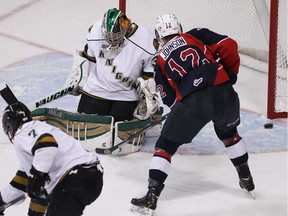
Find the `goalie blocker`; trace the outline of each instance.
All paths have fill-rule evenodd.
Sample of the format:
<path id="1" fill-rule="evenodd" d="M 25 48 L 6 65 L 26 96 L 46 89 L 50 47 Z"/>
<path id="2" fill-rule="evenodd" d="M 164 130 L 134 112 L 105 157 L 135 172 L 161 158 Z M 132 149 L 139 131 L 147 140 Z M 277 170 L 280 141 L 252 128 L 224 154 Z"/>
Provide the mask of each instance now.
<path id="1" fill-rule="evenodd" d="M 117 155 L 123 155 L 135 152 L 139 150 L 143 144 L 145 133 L 142 129 L 153 121 L 153 119 L 149 118 L 145 120 L 140 120 L 136 119 L 131 121 L 119 122 L 114 123 L 114 120 L 112 116 L 102 116 L 87 114 L 83 114 L 68 112 L 63 110 L 51 108 L 40 108 L 32 112 L 33 119 L 44 121 L 61 129 L 61 130 L 79 140 L 83 147 L 88 151 L 96 151 L 101 153 L 105 153 L 105 150 L 115 149 L 115 151 L 110 152 L 110 154 Z M 163 108 L 161 107 L 154 115 L 156 121 L 162 116 Z M 113 148 L 119 144 L 121 144 L 120 148 Z M 133 136 L 138 133 L 140 134 L 135 137 Z M 128 142 L 123 143 L 126 139 Z M 132 136 L 135 138 L 130 140 Z"/>

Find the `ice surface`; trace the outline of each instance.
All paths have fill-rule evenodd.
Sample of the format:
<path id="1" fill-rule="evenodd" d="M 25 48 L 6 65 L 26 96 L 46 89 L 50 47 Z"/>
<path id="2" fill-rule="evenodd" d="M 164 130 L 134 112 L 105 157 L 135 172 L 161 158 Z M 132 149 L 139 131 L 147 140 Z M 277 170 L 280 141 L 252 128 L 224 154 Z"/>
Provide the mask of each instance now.
<path id="1" fill-rule="evenodd" d="M 182 145 L 172 160 L 172 168 L 164 190 L 160 198 L 158 207 L 154 216 L 271 216 L 287 216 L 287 120 L 267 120 L 266 113 L 267 75 L 241 66 L 238 82 L 235 86 L 239 94 L 241 102 L 241 124 L 239 128 L 239 132 L 246 142 L 250 157 L 249 162 L 256 186 L 255 192 L 256 200 L 251 199 L 249 195 L 238 186 L 237 173 L 225 153 L 223 145 L 216 137 L 212 124 L 207 125 L 190 144 Z M 8 84 L 19 100 L 27 104 L 62 87 L 72 64 L 72 54 L 74 48 L 81 49 L 85 42 L 86 30 L 92 23 L 101 17 L 106 9 L 110 7 L 118 7 L 118 1 L 112 0 L 104 3 L 100 0 L 74 1 L 65 0 L 23 1 L 3 1 L 0 12 L 0 42 L 1 46 L 0 71 L 0 87 Z M 141 151 L 130 155 L 119 157 L 100 155 L 103 166 L 105 170 L 103 191 L 99 199 L 86 209 L 84 216 L 98 215 L 103 216 L 130 216 L 130 200 L 134 197 L 143 196 L 146 192 L 149 165 L 156 138 L 147 138 Z M 0 129 L 0 162 L 1 166 L 0 181 L 0 189 L 11 180 L 17 170 L 18 162 L 13 147 Z M 70 95 L 48 104 L 47 107 L 55 107 L 72 111 L 76 110 L 79 97 L 74 97 Z M 5 211 L 6 215 L 14 216 L 27 215 L 28 199 L 23 204 L 11 207 Z M 264 124 L 272 121 L 275 126 L 271 129 L 264 129 Z M 3 110 L 6 104 L 0 97 L 0 109 Z"/>

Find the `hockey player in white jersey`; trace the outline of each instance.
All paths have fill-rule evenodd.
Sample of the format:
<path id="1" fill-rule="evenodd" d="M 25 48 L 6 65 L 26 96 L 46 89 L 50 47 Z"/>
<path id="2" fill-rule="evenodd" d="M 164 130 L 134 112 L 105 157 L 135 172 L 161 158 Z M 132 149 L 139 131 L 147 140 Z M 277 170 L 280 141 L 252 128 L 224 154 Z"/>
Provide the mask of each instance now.
<path id="1" fill-rule="evenodd" d="M 154 69 L 151 61 L 156 51 L 153 45 L 154 37 L 153 33 L 147 29 L 134 23 L 121 11 L 115 8 L 111 8 L 105 13 L 103 18 L 90 27 L 87 39 L 87 44 L 82 52 L 77 51 L 74 55 L 74 63 L 76 68 L 81 67 L 82 76 L 77 81 L 79 85 L 81 96 L 77 111 L 80 113 L 104 115 L 109 115 L 114 117 L 115 122 L 133 119 L 133 115 L 140 119 L 147 119 L 150 115 L 149 111 L 144 113 L 134 112 L 137 106 L 144 105 L 139 103 L 139 94 L 141 95 L 141 88 L 136 88 L 143 83 L 147 86 L 151 94 L 156 97 L 155 84 L 153 77 L 154 75 Z M 75 77 L 72 66 L 72 72 L 66 82 L 69 86 Z M 157 108 L 160 105 L 156 99 L 150 103 Z"/>
<path id="2" fill-rule="evenodd" d="M 59 129 L 44 122 L 33 120 L 29 110 L 22 102 L 17 102 L 7 106 L 4 112 L 2 122 L 3 130 L 15 147 L 16 153 L 19 160 L 20 167 L 14 179 L 5 187 L 0 191 L 0 205 L 7 203 L 25 193 L 32 199 L 38 201 L 28 213 L 29 216 L 37 216 L 46 214 L 48 216 L 79 216 L 83 214 L 85 207 L 95 201 L 101 193 L 103 182 L 103 170 L 97 154 L 85 151 L 77 140 L 63 132 Z M 5 215 L 1 211 L 0 215 Z"/>

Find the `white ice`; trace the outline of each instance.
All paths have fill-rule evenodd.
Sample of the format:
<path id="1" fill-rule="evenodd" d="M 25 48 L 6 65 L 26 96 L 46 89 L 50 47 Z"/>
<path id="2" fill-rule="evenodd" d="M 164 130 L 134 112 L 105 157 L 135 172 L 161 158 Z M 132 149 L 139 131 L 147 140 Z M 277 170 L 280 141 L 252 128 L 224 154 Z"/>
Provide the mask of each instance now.
<path id="1" fill-rule="evenodd" d="M 239 131 L 247 145 L 247 149 L 250 154 L 249 162 L 256 186 L 255 192 L 256 200 L 252 199 L 248 193 L 239 188 L 237 173 L 228 158 L 221 143 L 216 137 L 211 124 L 207 125 L 190 144 L 182 146 L 172 160 L 172 168 L 164 190 L 159 200 L 155 216 L 272 216 L 287 216 L 287 119 L 271 120 L 266 119 L 267 89 L 267 74 L 252 70 L 242 66 L 237 83 L 235 87 L 239 94 L 241 102 L 241 118 L 242 122 Z M 0 46 L 1 50 L 0 65 L 0 88 L 8 84 L 18 98 L 25 103 L 29 103 L 61 87 L 64 83 L 72 63 L 72 57 L 73 49 L 81 49 L 85 43 L 85 39 L 87 28 L 102 16 L 109 7 L 118 7 L 118 1 L 82 0 L 15 0 L 1 2 L 0 15 Z M 134 197 L 139 197 L 145 195 L 147 188 L 148 169 L 156 138 L 148 138 L 140 152 L 120 157 L 100 155 L 103 166 L 105 170 L 103 191 L 98 200 L 86 208 L 84 216 L 126 216 L 133 215 L 130 211 L 130 200 Z M 17 170 L 18 162 L 12 146 L 1 130 L 0 135 L 0 162 L 1 166 L 0 177 L 0 189 L 11 180 Z M 46 106 L 55 107 L 72 111 L 76 110 L 79 97 L 67 96 Z M 12 216 L 27 215 L 28 203 L 28 198 L 24 203 L 10 207 L 5 211 L 5 215 Z M 263 125 L 268 122 L 274 123 L 274 127 L 270 129 L 264 129 Z M 0 109 L 3 110 L 6 105 L 4 100 L 0 97 Z"/>

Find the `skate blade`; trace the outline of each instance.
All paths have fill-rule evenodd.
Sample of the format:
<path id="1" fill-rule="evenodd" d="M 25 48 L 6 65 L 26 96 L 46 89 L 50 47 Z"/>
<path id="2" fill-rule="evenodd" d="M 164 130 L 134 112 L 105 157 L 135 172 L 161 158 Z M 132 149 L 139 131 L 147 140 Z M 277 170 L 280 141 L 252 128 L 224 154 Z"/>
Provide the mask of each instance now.
<path id="1" fill-rule="evenodd" d="M 138 206 L 132 205 L 130 209 L 131 211 L 132 212 L 137 215 L 142 216 L 153 216 L 153 214 L 154 210 L 144 207 L 140 207 Z"/>
<path id="2" fill-rule="evenodd" d="M 256 200 L 256 197 L 254 191 L 248 191 L 248 192 L 253 199 Z"/>

